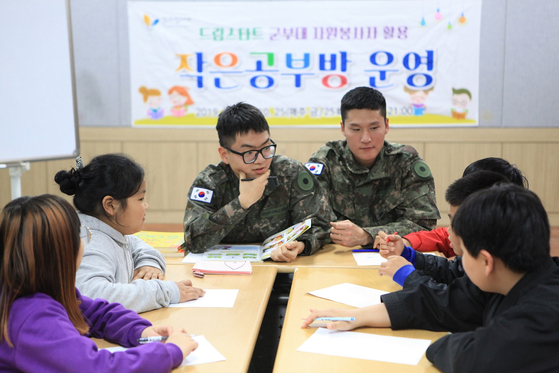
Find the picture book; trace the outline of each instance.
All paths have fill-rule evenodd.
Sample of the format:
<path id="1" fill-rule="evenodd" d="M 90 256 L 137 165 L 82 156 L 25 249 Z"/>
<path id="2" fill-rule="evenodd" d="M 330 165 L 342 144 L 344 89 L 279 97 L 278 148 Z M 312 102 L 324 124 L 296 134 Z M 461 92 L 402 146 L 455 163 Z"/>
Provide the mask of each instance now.
<path id="1" fill-rule="evenodd" d="M 206 274 L 219 274 L 248 275 L 252 274 L 252 264 L 248 261 L 199 261 L 193 267 L 191 271 Z"/>
<path id="2" fill-rule="evenodd" d="M 182 262 L 187 263 L 192 262 L 192 258 L 188 256 L 196 256 L 196 260 L 201 256 L 200 260 L 209 261 L 213 260 L 218 261 L 262 261 L 269 258 L 272 251 L 285 244 L 293 241 L 311 227 L 311 219 L 307 219 L 269 237 L 260 245 L 247 245 L 243 244 L 227 245 L 222 244 L 213 246 L 202 254 L 196 254 L 189 253 Z"/>
<path id="3" fill-rule="evenodd" d="M 174 256 L 180 257 L 185 255 L 178 250 L 184 241 L 184 232 L 167 232 L 144 231 L 133 234 L 149 245 L 158 250 L 165 256 L 169 257 Z"/>

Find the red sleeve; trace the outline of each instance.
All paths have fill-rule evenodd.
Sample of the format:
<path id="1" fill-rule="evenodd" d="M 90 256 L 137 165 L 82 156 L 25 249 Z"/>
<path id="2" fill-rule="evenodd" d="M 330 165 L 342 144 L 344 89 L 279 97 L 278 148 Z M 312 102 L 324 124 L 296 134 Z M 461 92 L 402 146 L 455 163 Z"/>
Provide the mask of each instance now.
<path id="1" fill-rule="evenodd" d="M 443 253 L 447 258 L 456 256 L 456 254 L 450 245 L 448 230 L 446 227 L 442 227 L 429 231 L 421 231 L 408 234 L 403 237 L 411 243 L 413 249 L 420 252 L 438 251 Z"/>

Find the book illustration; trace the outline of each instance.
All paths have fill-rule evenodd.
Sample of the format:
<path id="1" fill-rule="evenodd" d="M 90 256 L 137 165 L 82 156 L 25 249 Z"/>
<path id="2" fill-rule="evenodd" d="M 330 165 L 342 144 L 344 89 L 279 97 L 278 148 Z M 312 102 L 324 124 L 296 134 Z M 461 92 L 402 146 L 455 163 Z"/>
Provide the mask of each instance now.
<path id="1" fill-rule="evenodd" d="M 218 261 L 262 261 L 269 258 L 272 251 L 287 243 L 294 241 L 303 233 L 311 227 L 311 219 L 307 219 L 267 238 L 262 245 L 234 245 L 228 244 L 211 246 L 203 255 L 202 260 L 207 261 L 215 260 Z M 183 262 L 188 263 L 191 252 L 185 258 Z"/>

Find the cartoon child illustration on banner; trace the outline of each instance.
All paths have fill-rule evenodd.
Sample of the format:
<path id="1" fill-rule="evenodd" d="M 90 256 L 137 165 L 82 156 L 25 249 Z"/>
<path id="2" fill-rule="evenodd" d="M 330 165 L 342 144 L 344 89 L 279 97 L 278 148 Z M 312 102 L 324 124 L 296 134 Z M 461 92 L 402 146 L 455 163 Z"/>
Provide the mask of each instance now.
<path id="1" fill-rule="evenodd" d="M 466 119 L 468 112 L 467 108 L 471 102 L 472 97 L 471 93 L 468 89 L 462 88 L 458 89 L 452 88 L 452 103 L 453 107 L 451 109 L 452 117 L 456 119 Z"/>
<path id="2" fill-rule="evenodd" d="M 147 115 L 150 119 L 154 119 L 156 120 L 162 118 L 164 114 L 164 110 L 161 106 L 162 101 L 161 92 L 157 89 L 149 89 L 145 86 L 141 86 L 138 91 L 142 94 L 144 103 L 148 106 Z"/>
<path id="3" fill-rule="evenodd" d="M 413 111 L 413 116 L 420 116 L 425 115 L 426 107 L 424 103 L 427 99 L 429 94 L 434 88 L 434 86 L 428 89 L 424 90 L 415 90 L 411 89 L 404 85 L 404 91 L 410 95 L 410 99 L 412 103 Z"/>
<path id="4" fill-rule="evenodd" d="M 173 86 L 168 90 L 169 99 L 171 103 L 171 107 L 170 112 L 172 116 L 179 117 L 185 116 L 187 112 L 189 104 L 193 106 L 194 102 L 188 92 L 188 88 L 180 86 Z"/>

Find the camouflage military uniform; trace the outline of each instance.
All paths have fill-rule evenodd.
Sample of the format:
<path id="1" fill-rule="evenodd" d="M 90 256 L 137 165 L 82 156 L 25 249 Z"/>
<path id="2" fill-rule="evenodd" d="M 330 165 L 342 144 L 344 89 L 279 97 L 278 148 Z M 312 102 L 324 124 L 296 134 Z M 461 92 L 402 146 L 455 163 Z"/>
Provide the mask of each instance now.
<path id="1" fill-rule="evenodd" d="M 270 180 L 266 186 L 262 198 L 247 210 L 242 208 L 239 201 L 239 180 L 230 167 L 222 162 L 217 165 L 210 165 L 197 176 L 190 190 L 184 218 L 185 242 L 185 250 L 192 252 L 202 252 L 219 243 L 250 243 L 261 242 L 270 236 L 306 219 L 312 218 L 312 227 L 297 239 L 305 243 L 305 249 L 302 254 L 312 254 L 325 244 L 330 242 L 329 233 L 330 228 L 329 223 L 334 216 L 328 202 L 327 195 L 315 178 L 300 162 L 280 155 L 275 155 L 271 167 L 271 176 L 277 176 L 277 180 Z M 205 195 L 206 201 L 202 201 L 196 194 L 200 192 Z"/>
<path id="2" fill-rule="evenodd" d="M 338 220 L 349 220 L 361 227 L 374 238 L 380 230 L 391 234 L 395 232 L 402 236 L 411 232 L 433 229 L 440 215 L 436 203 L 434 180 L 429 168 L 424 162 L 413 147 L 385 142 L 373 166 L 370 170 L 356 162 L 346 140 L 326 142 L 310 159 L 306 165 L 317 177 L 321 185 L 328 191 L 331 205 Z"/>

